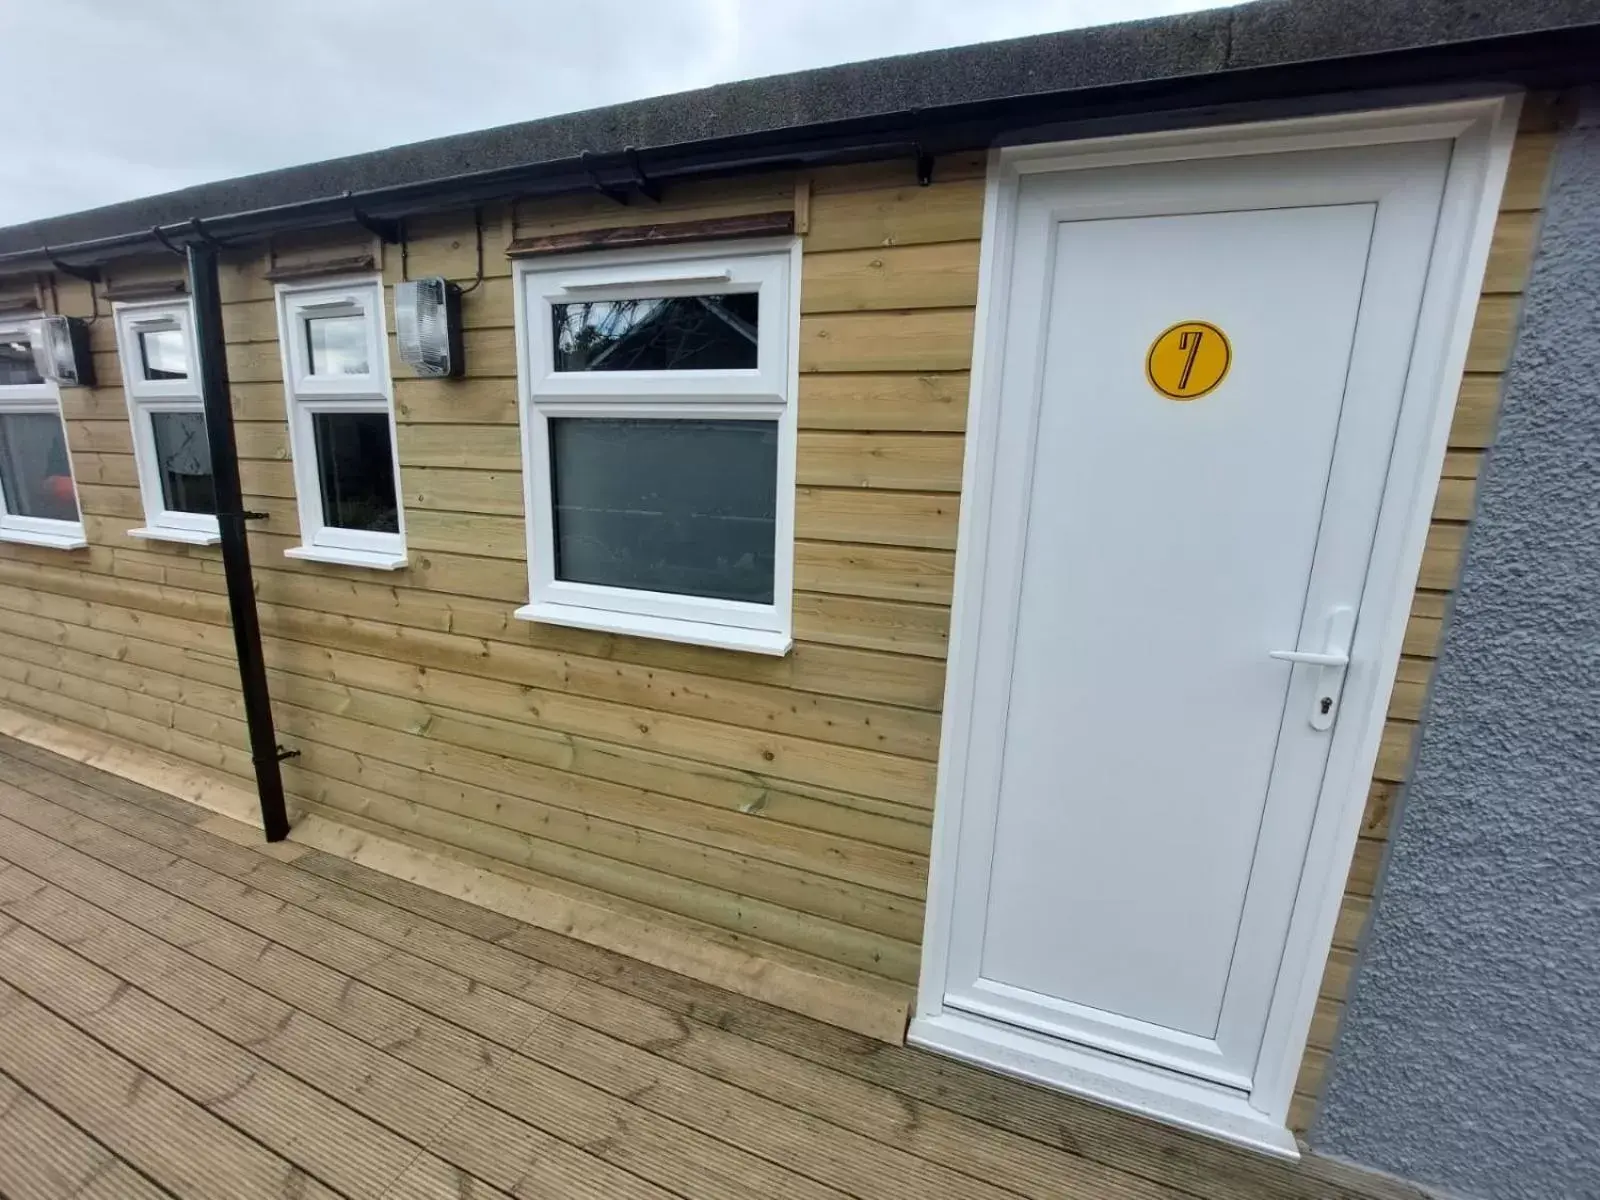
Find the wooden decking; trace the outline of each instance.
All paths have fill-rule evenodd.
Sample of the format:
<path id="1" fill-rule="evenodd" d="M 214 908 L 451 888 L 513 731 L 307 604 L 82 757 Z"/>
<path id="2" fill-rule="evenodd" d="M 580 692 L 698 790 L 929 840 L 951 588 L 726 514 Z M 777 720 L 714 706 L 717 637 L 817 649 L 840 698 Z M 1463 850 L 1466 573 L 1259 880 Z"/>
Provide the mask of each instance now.
<path id="1" fill-rule="evenodd" d="M 0 738 L 0 1193 L 12 1200 L 64 1197 L 372 1198 L 599 1197 L 621 1200 L 700 1198 L 1070 1200 L 1351 1200 L 1419 1195 L 1313 1159 L 1289 1167 L 926 1055 L 847 1034 L 298 847 L 253 848 L 196 827 L 209 813 L 22 744 Z"/>

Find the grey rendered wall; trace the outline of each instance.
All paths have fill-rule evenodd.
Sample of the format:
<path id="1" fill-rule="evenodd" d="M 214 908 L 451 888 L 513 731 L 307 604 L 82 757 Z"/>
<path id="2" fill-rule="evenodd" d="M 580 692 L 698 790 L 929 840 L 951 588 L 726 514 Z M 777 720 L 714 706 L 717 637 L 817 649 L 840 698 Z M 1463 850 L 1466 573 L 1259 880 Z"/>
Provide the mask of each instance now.
<path id="1" fill-rule="evenodd" d="M 1585 96 L 1580 120 L 1558 149 L 1544 227 L 1505 390 L 1500 427 L 1485 470 L 1455 608 L 1447 627 L 1412 778 L 1401 809 L 1360 969 L 1311 1142 L 1315 1148 L 1464 1196 L 1547 1200 L 1600 1196 L 1600 98 Z"/>

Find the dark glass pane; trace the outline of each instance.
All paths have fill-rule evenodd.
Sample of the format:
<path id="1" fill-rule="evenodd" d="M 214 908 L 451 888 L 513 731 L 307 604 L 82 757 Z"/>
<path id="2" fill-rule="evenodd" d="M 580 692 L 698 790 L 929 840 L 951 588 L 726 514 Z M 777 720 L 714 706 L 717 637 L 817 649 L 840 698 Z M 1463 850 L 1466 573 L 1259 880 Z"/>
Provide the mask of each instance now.
<path id="1" fill-rule="evenodd" d="M 398 514 L 389 421 L 386 413 L 316 413 L 312 414 L 325 522 L 331 526 L 347 529 L 389 533 L 398 533 Z"/>
<path id="2" fill-rule="evenodd" d="M 6 511 L 12 515 L 68 521 L 80 520 L 60 416 L 53 413 L 0 413 L 0 487 L 3 491 Z"/>
<path id="3" fill-rule="evenodd" d="M 748 369 L 757 368 L 758 293 L 646 299 L 572 302 L 553 304 L 554 364 L 557 372 Z"/>
<path id="4" fill-rule="evenodd" d="M 188 375 L 188 362 L 183 332 L 179 329 L 142 330 L 138 335 L 144 378 L 153 381 L 186 379 Z"/>
<path id="5" fill-rule="evenodd" d="M 2 335 L 0 339 L 0 385 L 40 384 L 43 380 L 36 367 L 31 343 L 27 338 L 16 335 Z"/>
<path id="6" fill-rule="evenodd" d="M 558 418 L 550 420 L 557 578 L 562 580 L 758 603 L 773 602 L 778 425 L 767 421 L 725 420 Z"/>
<path id="7" fill-rule="evenodd" d="M 312 375 L 329 376 L 365 375 L 369 373 L 367 349 L 367 322 L 363 314 L 310 317 L 306 322 L 310 371 Z"/>
<path id="8" fill-rule="evenodd" d="M 168 510 L 211 515 L 216 512 L 210 453 L 203 414 L 196 412 L 152 412 L 151 418 L 156 457 L 164 504 Z"/>

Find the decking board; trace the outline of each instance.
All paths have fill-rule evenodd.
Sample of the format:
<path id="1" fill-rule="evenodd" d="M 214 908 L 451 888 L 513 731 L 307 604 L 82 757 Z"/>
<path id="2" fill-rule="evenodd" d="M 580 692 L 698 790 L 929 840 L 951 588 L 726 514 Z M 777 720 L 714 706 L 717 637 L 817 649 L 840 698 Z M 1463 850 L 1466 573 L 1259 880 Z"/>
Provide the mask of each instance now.
<path id="1" fill-rule="evenodd" d="M 526 925 L 314 851 L 286 862 L 197 825 L 207 814 L 37 749 L 0 739 L 0 1005 L 28 1028 L 30 1045 L 0 1049 L 0 1130 L 0 1191 L 17 1197 L 96 1196 L 219 1195 L 294 1195 L 433 1199 L 492 1196 L 620 1197 L 626 1200 L 877 1197 L 1060 1200 L 1366 1200 L 1420 1195 L 1308 1158 L 1297 1166 L 1277 1163 L 911 1050 L 884 1045 Z M 48 1171 L 22 1158 L 54 1129 Z M 121 1084 L 98 1098 L 88 1082 L 102 1074 Z"/>
<path id="2" fill-rule="evenodd" d="M 418 1089 L 431 1103 L 417 1119 L 418 1128 L 428 1128 L 429 1114 L 460 1112 L 462 1126 L 480 1124 L 483 1112 L 463 1112 L 467 1102 L 503 1065 L 486 1044 L 393 999 L 261 939 L 254 942 L 277 952 L 252 953 L 249 934 L 193 906 L 176 903 L 174 921 L 164 924 L 161 891 L 110 868 L 97 868 L 92 858 L 60 845 L 49 863 L 39 860 L 43 836 L 32 837 L 0 820 L 0 835 L 8 856 L 25 858 L 52 871 L 72 893 L 114 905 L 136 924 L 146 921 L 169 936 L 193 941 L 192 950 L 239 972 L 251 972 L 254 983 L 296 998 L 306 1012 L 432 1077 L 435 1083 Z M 752 1164 L 745 1173 L 743 1156 L 695 1145 L 689 1131 L 666 1128 L 668 1122 L 649 1123 L 629 1140 L 615 1134 L 630 1114 L 626 1106 L 610 1105 L 594 1090 L 579 1084 L 567 1088 L 552 1072 L 539 1094 L 502 1096 L 497 1105 L 505 1116 L 523 1119 L 535 1133 L 527 1138 L 541 1158 L 559 1141 L 619 1164 L 637 1162 L 656 1172 L 687 1178 L 686 1150 L 701 1152 L 708 1182 L 713 1170 L 734 1178 L 746 1190 L 716 1188 L 695 1193 L 709 1196 L 770 1195 L 834 1196 L 838 1193 L 806 1190 L 805 1181 Z M 609 1173 L 590 1169 L 597 1182 Z M 595 1195 L 617 1194 L 612 1189 L 596 1189 Z"/>
<path id="3" fill-rule="evenodd" d="M 171 1195 L 122 1161 L 7 1075 L 0 1074 L 0 1148 L 0 1194 L 12 1200 L 48 1200 L 69 1194 L 76 1200 L 169 1200 Z"/>
<path id="4" fill-rule="evenodd" d="M 0 1042 L 0 1068 L 83 1127 L 92 1127 L 113 1152 L 165 1186 L 174 1196 L 202 1200 L 221 1195 L 240 1200 L 339 1200 L 337 1193 L 151 1075 L 116 1054 L 9 985 L 0 983 L 0 1020 L 7 1034 Z"/>
<path id="5" fill-rule="evenodd" d="M 616 1099 L 772 1162 L 789 1164 L 816 1183 L 858 1195 L 912 1198 L 930 1193 L 973 1200 L 1001 1200 L 1002 1193 L 972 1177 L 929 1164 L 889 1144 L 868 1145 L 863 1138 L 688 1069 L 618 1039 L 596 1033 L 560 1015 L 568 988 L 560 982 L 547 996 L 548 1009 L 539 1009 L 494 988 L 473 988 L 467 978 L 367 939 L 255 888 L 242 892 L 230 879 L 187 860 L 162 864 L 161 851 L 110 832 L 82 834 L 74 821 L 54 818 L 45 801 L 29 804 L 0 786 L 0 810 L 35 829 L 73 840 L 99 857 L 116 857 L 121 868 L 138 872 L 153 886 L 186 895 L 219 916 L 230 909 L 246 930 L 290 946 L 328 966 L 341 962 L 359 963 L 356 978 L 381 990 L 389 1009 L 377 1024 L 400 1039 L 419 1040 L 429 1028 L 420 1014 L 452 1018 L 484 1041 L 474 1048 L 491 1069 L 486 1099 L 505 1094 L 504 1108 L 519 1112 L 528 1098 L 572 1089 L 572 1082 L 584 1081 L 595 1091 L 573 1096 L 598 1117 L 620 1119 Z M 38 853 L 27 834 L 0 820 L 0 832 L 27 853 Z M 647 1032 L 669 1042 L 679 1035 L 671 1024 Z M 726 1153 L 705 1143 L 699 1151 L 713 1162 Z M 226 860 L 236 849 L 230 845 L 212 847 Z M 328 992 L 328 984 L 311 980 L 309 989 Z M 352 984 L 346 1002 L 359 997 Z M 682 1139 L 683 1130 L 662 1130 Z"/>
<path id="6" fill-rule="evenodd" d="M 421 1146 L 407 1141 L 224 1038 L 22 923 L 0 915 L 0 979 L 88 1036 L 150 1074 L 170 1083 L 180 1094 L 352 1200 L 379 1197 L 392 1182 L 427 1158 Z"/>

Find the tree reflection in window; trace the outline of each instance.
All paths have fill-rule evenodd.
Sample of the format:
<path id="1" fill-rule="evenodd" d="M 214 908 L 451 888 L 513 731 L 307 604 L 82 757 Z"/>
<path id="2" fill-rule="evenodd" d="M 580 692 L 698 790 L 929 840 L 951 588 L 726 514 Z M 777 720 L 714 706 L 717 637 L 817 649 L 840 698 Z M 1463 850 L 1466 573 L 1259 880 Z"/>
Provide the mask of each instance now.
<path id="1" fill-rule="evenodd" d="M 210 451 L 203 412 L 190 411 L 152 411 L 150 417 L 164 506 L 170 511 L 200 514 L 214 514 L 216 510 Z"/>
<path id="2" fill-rule="evenodd" d="M 388 413 L 382 412 L 315 412 L 312 417 L 325 524 L 339 528 L 385 533 L 399 533 L 398 507 Z"/>
<path id="3" fill-rule="evenodd" d="M 757 369 L 759 300 L 757 292 L 712 295 L 557 303 L 552 305 L 554 365 L 557 372 L 709 370 Z"/>

